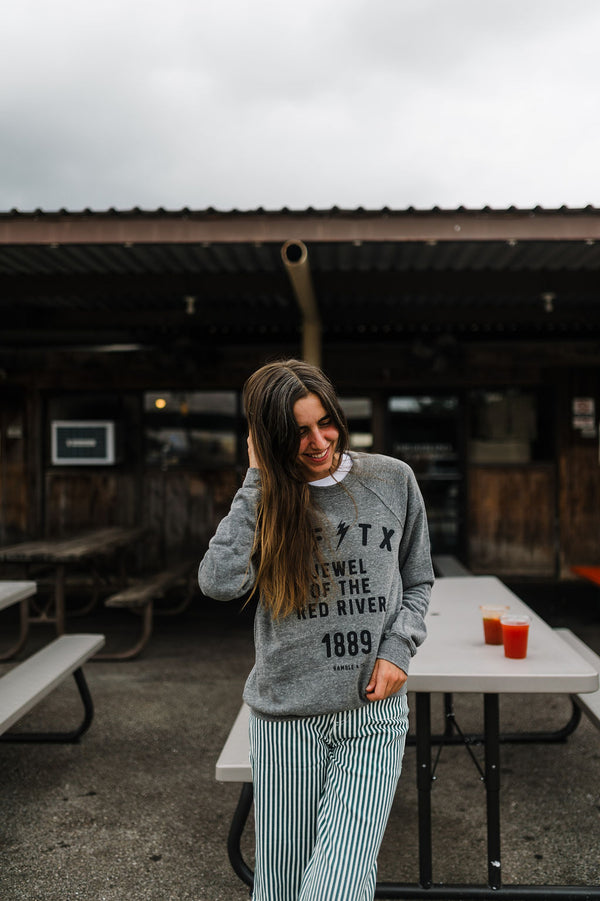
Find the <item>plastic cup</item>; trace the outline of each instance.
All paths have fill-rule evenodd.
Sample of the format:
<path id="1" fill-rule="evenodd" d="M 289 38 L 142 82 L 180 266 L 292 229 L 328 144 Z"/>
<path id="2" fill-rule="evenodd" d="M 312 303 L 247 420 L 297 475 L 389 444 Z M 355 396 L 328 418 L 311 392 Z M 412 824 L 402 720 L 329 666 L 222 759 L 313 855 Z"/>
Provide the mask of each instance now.
<path id="1" fill-rule="evenodd" d="M 527 654 L 528 637 L 530 622 L 530 616 L 518 614 L 502 616 L 501 624 L 504 648 L 504 653 L 507 658 L 518 659 L 526 658 Z"/>
<path id="2" fill-rule="evenodd" d="M 491 645 L 503 645 L 503 640 L 501 622 L 501 617 L 505 615 L 509 608 L 506 606 L 482 605 L 480 608 L 482 612 L 483 621 L 484 639 L 485 643 Z"/>

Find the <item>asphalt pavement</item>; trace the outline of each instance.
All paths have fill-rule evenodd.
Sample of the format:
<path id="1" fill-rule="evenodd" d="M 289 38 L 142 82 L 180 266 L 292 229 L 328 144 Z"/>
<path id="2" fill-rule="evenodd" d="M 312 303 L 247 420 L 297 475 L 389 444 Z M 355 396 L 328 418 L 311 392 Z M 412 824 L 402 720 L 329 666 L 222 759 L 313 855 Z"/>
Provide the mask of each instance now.
<path id="1" fill-rule="evenodd" d="M 215 763 L 238 710 L 244 681 L 253 661 L 251 611 L 203 599 L 199 592 L 187 612 L 175 617 L 157 617 L 151 643 L 137 660 L 118 662 L 88 662 L 85 671 L 96 708 L 91 730 L 76 745 L 4 744 L 0 747 L 1 820 L 0 833 L 0 901 L 248 901 L 249 891 L 232 871 L 226 852 L 227 833 L 239 792 L 238 786 L 214 781 Z M 503 745 L 501 754 L 503 882 L 526 884 L 600 884 L 600 733 L 585 717 L 568 742 L 556 745 Z M 444 748 L 437 765 L 433 796 L 434 881 L 455 884 L 486 883 L 485 792 L 479 773 L 465 748 L 452 746 Z M 380 856 L 379 880 L 418 881 L 417 803 L 414 747 L 407 747 L 402 776 Z M 577 583 L 575 588 L 526 584 L 512 586 L 554 625 L 568 625 L 600 654 L 600 592 Z M 502 728 L 508 731 L 556 728 L 570 716 L 569 700 L 556 696 L 509 696 L 501 701 Z M 78 721 L 80 704 L 71 679 L 27 716 L 20 728 L 59 728 Z M 123 647 L 140 628 L 136 615 L 124 611 L 107 611 L 69 622 L 69 631 L 104 632 L 109 648 Z M 464 732 L 481 729 L 481 696 L 455 697 L 456 716 Z M 53 637 L 48 626 L 35 626 L 23 657 Z M 243 851 L 251 865 L 253 836 L 250 819 Z M 432 709 L 442 727 L 442 697 L 435 696 Z M 6 611 L 1 623 L 7 632 L 16 626 Z"/>

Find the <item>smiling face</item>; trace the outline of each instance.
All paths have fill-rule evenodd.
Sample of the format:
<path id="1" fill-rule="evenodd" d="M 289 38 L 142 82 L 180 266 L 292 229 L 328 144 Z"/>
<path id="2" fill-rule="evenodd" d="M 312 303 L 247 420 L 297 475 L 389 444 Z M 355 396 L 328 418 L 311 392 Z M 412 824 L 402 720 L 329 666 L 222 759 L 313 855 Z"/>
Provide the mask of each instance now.
<path id="1" fill-rule="evenodd" d="M 332 418 L 325 409 L 319 397 L 314 394 L 309 394 L 296 402 L 293 407 L 293 413 L 300 432 L 300 444 L 298 452 L 298 461 L 307 481 L 314 481 L 325 477 L 337 467 L 339 460 L 336 452 L 339 434 Z"/>

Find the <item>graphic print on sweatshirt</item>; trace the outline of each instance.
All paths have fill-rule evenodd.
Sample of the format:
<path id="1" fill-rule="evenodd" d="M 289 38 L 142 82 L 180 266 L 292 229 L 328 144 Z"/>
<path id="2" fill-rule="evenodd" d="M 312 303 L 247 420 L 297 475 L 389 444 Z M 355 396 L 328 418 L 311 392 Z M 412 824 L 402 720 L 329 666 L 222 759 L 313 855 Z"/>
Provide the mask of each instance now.
<path id="1" fill-rule="evenodd" d="M 371 654 L 380 635 L 373 635 L 370 627 L 374 614 L 381 623 L 388 610 L 388 593 L 381 593 L 381 573 L 389 570 L 390 555 L 397 560 L 398 547 L 397 524 L 388 526 L 362 522 L 350 524 L 340 520 L 334 533 L 337 543 L 334 552 L 340 555 L 328 560 L 321 560 L 315 567 L 319 581 L 313 585 L 311 593 L 314 599 L 295 615 L 301 621 L 320 619 L 325 629 L 321 639 L 322 653 L 332 664 L 333 672 L 344 672 L 361 669 L 361 659 Z M 322 528 L 315 528 L 317 542 L 323 542 Z M 346 547 L 354 556 L 341 556 Z M 368 625 L 360 621 L 364 616 L 369 619 Z M 372 572 L 374 568 L 378 571 L 374 579 Z M 380 560 L 385 555 L 387 560 Z M 349 618 L 352 622 L 348 628 Z"/>

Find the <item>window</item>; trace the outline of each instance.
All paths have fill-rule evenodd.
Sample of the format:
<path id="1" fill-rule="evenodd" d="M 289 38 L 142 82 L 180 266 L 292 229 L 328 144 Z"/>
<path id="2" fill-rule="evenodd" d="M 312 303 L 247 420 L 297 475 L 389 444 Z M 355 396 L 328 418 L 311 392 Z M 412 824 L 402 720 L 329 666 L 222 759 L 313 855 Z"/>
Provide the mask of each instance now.
<path id="1" fill-rule="evenodd" d="M 220 391 L 202 392 L 161 392 L 155 391 L 144 394 L 145 452 L 146 463 L 150 465 L 210 468 L 235 465 L 240 432 L 239 399 L 237 392 Z"/>
<path id="2" fill-rule="evenodd" d="M 408 395 L 389 397 L 388 402 L 388 436 L 390 453 L 409 464 L 414 471 L 425 501 L 432 547 L 434 553 L 456 553 L 460 545 L 462 486 L 459 440 L 459 398 L 455 395 Z"/>
<path id="3" fill-rule="evenodd" d="M 351 450 L 367 452 L 371 451 L 373 446 L 372 419 L 372 402 L 370 398 L 360 397 L 351 397 L 347 398 L 339 397 L 339 403 L 347 418 Z"/>
<path id="4" fill-rule="evenodd" d="M 471 463 L 520 464 L 551 459 L 554 451 L 552 408 L 549 392 L 513 388 L 498 390 L 481 390 L 470 392 L 470 427 L 469 458 Z"/>

